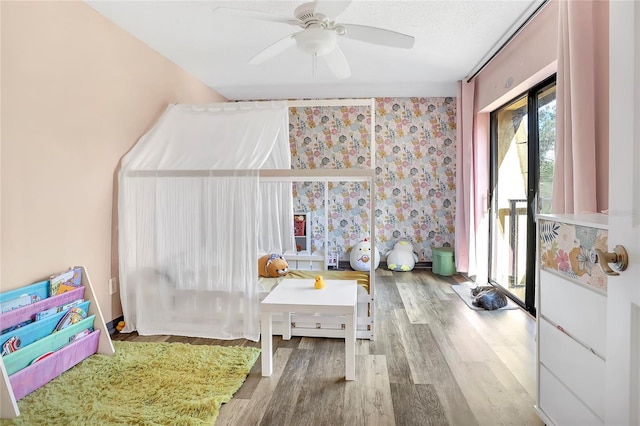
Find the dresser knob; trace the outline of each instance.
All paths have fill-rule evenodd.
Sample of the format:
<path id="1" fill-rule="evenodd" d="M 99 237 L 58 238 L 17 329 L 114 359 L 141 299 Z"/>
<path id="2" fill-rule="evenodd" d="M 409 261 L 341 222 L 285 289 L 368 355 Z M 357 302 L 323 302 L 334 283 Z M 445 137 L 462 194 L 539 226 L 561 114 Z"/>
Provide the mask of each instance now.
<path id="1" fill-rule="evenodd" d="M 624 271 L 628 265 L 628 257 L 626 249 L 620 245 L 614 247 L 613 252 L 606 252 L 606 253 L 599 249 L 592 249 L 590 252 L 590 262 L 599 264 L 603 272 L 607 275 L 615 276 L 619 275 L 619 271 Z M 612 265 L 608 266 L 610 262 Z"/>

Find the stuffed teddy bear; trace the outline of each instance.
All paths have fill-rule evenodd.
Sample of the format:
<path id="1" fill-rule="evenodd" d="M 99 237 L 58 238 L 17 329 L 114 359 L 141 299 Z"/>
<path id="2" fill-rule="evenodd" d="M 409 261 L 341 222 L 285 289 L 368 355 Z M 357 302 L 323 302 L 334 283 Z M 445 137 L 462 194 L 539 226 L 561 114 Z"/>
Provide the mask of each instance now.
<path id="1" fill-rule="evenodd" d="M 379 266 L 380 258 L 380 254 L 376 246 L 375 251 L 375 255 L 373 260 L 371 254 L 371 246 L 369 240 L 365 238 L 365 239 L 359 242 L 351 249 L 350 256 L 350 264 L 351 268 L 357 271 L 370 271 L 373 263 L 375 269 Z"/>
<path id="2" fill-rule="evenodd" d="M 397 242 L 392 250 L 387 253 L 387 266 L 389 270 L 396 271 L 411 271 L 414 267 L 418 259 L 417 255 L 413 251 L 413 247 L 410 242 L 402 240 Z"/>
<path id="3" fill-rule="evenodd" d="M 263 277 L 272 278 L 282 277 L 288 275 L 289 271 L 288 263 L 282 255 L 278 254 L 272 254 L 268 255 L 265 255 L 259 258 L 258 263 L 258 267 L 259 275 Z"/>

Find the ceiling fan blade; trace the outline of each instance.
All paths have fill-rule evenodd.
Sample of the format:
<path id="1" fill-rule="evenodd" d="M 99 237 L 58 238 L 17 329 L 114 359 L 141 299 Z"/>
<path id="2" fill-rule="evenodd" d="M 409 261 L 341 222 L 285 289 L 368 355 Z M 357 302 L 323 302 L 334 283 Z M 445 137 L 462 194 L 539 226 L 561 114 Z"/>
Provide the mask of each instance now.
<path id="1" fill-rule="evenodd" d="M 318 13 L 323 15 L 333 21 L 351 4 L 351 0 L 347 1 L 323 0 L 325 1 L 314 0 L 314 13 Z"/>
<path id="2" fill-rule="evenodd" d="M 270 45 L 265 48 L 254 56 L 249 60 L 249 64 L 255 65 L 260 64 L 276 56 L 284 51 L 289 48 L 295 45 L 295 35 L 298 33 L 292 33 Z"/>
<path id="3" fill-rule="evenodd" d="M 345 34 L 342 36 L 349 38 L 365 42 L 392 47 L 410 49 L 414 43 L 414 38 L 415 37 L 393 31 L 380 28 L 353 24 L 338 24 L 345 29 Z"/>
<path id="4" fill-rule="evenodd" d="M 348 78 L 351 74 L 350 68 L 347 59 L 338 45 L 336 45 L 333 51 L 326 55 L 322 56 L 330 70 L 334 75 L 337 79 L 343 79 Z"/>
<path id="5" fill-rule="evenodd" d="M 218 15 L 249 19 L 283 23 L 291 25 L 298 25 L 302 23 L 301 21 L 295 18 L 251 10 L 222 7 L 213 8 L 213 13 Z"/>

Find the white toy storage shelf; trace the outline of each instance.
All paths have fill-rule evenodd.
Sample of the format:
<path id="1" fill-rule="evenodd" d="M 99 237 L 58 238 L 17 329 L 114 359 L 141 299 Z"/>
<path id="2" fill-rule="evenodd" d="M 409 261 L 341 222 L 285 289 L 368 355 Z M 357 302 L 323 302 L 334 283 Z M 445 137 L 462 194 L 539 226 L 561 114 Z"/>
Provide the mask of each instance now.
<path id="1" fill-rule="evenodd" d="M 296 248 L 297 252 L 310 251 L 311 247 L 311 213 L 307 212 L 294 212 L 294 232 L 295 238 Z"/>
<path id="2" fill-rule="evenodd" d="M 288 262 L 291 269 L 304 270 L 325 270 L 325 261 L 326 255 L 317 251 L 312 251 L 311 234 L 311 212 L 294 212 L 294 231 L 296 250 L 295 254 L 288 252 L 283 255 Z"/>

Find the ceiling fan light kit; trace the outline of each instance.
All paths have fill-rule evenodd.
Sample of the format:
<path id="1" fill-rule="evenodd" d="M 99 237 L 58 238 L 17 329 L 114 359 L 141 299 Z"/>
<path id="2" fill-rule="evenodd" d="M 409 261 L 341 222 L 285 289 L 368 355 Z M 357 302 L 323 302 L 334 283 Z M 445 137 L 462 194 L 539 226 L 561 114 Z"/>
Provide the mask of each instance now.
<path id="1" fill-rule="evenodd" d="M 336 46 L 337 35 L 335 31 L 328 30 L 321 28 L 307 28 L 307 29 L 296 34 L 295 39 L 297 47 L 304 52 L 310 54 L 318 56 L 323 56 L 328 54 L 333 51 Z"/>
<path id="2" fill-rule="evenodd" d="M 338 2 L 327 0 L 317 0 L 299 5 L 294 12 L 294 19 L 255 11 L 224 8 L 217 8 L 213 12 L 226 14 L 230 16 L 262 20 L 298 26 L 303 30 L 287 36 L 266 47 L 249 60 L 249 64 L 260 64 L 282 53 L 295 44 L 297 48 L 306 53 L 312 55 L 314 62 L 316 57 L 322 57 L 335 77 L 341 79 L 352 75 L 346 58 L 337 43 L 337 36 L 389 47 L 410 49 L 413 45 L 414 38 L 408 35 L 380 28 L 354 24 L 336 24 L 335 18 L 347 8 L 351 1 Z"/>

